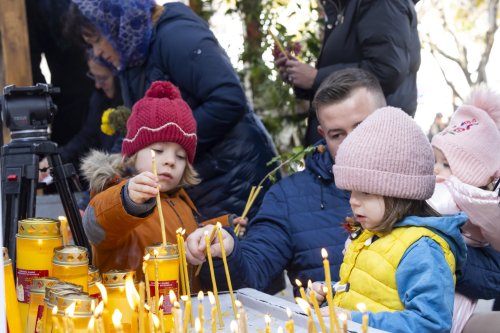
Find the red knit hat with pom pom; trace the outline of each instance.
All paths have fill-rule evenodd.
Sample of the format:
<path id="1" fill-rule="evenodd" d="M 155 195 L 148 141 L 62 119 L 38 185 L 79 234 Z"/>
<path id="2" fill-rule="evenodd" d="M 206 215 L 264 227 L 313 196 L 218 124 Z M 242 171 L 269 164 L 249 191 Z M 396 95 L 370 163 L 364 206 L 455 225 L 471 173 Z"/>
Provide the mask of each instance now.
<path id="1" fill-rule="evenodd" d="M 452 174 L 465 183 L 477 187 L 485 186 L 494 179 L 500 177 L 500 155 L 497 150 L 500 145 L 500 95 L 484 85 L 474 89 L 468 99 L 454 113 L 447 127 L 440 133 L 434 136 L 431 143 L 435 147 L 441 150 L 449 163 Z"/>
<path id="2" fill-rule="evenodd" d="M 196 122 L 193 116 L 191 108 L 188 105 L 182 98 L 179 90 L 176 86 L 169 82 L 161 81 L 155 81 L 151 86 L 144 97 L 137 102 L 132 108 L 132 112 L 127 122 L 127 134 L 122 145 L 122 154 L 127 157 L 132 155 L 146 147 L 157 142 L 173 142 L 177 143 L 183 147 L 187 154 L 188 160 L 192 164 L 194 160 L 197 142 L 196 129 Z"/>

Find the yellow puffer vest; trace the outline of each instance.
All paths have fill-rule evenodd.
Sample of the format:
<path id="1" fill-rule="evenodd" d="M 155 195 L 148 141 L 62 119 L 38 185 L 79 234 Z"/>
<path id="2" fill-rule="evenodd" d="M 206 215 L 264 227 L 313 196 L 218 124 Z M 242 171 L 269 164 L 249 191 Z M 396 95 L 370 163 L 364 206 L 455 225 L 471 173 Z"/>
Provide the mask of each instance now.
<path id="1" fill-rule="evenodd" d="M 404 310 L 404 307 L 399 297 L 396 281 L 396 271 L 403 255 L 410 246 L 422 237 L 429 237 L 438 243 L 441 247 L 455 279 L 455 258 L 448 244 L 444 239 L 425 227 L 400 227 L 392 230 L 390 234 L 384 235 L 372 243 L 370 238 L 375 234 L 366 230 L 348 246 L 340 270 L 340 284 L 350 283 L 349 290 L 345 292 L 340 292 L 335 295 L 334 305 L 351 310 L 356 310 L 357 303 L 364 303 L 370 311 L 376 312 Z"/>

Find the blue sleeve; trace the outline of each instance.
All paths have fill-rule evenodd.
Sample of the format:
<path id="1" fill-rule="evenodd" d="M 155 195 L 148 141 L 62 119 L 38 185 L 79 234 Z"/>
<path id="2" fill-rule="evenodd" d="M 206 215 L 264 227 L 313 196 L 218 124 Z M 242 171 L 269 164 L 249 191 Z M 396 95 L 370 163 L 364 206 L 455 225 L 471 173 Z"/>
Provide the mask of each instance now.
<path id="1" fill-rule="evenodd" d="M 500 252 L 494 250 L 491 246 L 485 247 L 475 247 L 467 246 L 467 256 L 465 265 L 457 274 L 457 280 L 456 291 L 466 296 L 475 299 L 491 299 L 500 297 Z"/>
<path id="2" fill-rule="evenodd" d="M 209 149 L 216 143 L 224 138 L 244 116 L 248 109 L 246 97 L 238 77 L 228 57 L 220 46 L 208 27 L 195 24 L 184 24 L 180 22 L 163 31 L 161 46 L 163 66 L 167 68 L 172 82 L 179 86 L 189 104 L 193 109 L 193 114 L 198 125 L 197 132 L 198 137 L 197 148 L 197 153 L 203 153 Z"/>
<path id="3" fill-rule="evenodd" d="M 450 331 L 452 322 L 454 294 L 454 284 L 451 270 L 444 257 L 443 251 L 438 244 L 429 238 L 424 237 L 412 245 L 405 253 L 396 271 L 396 281 L 400 298 L 406 310 L 393 312 L 369 313 L 369 326 L 391 332 L 430 332 L 437 333 Z M 352 320 L 361 323 L 362 319 L 360 312 L 352 312 Z"/>
<path id="4" fill-rule="evenodd" d="M 248 287 L 263 291 L 267 289 L 274 279 L 283 272 L 292 257 L 292 240 L 288 223 L 288 211 L 286 198 L 279 183 L 276 183 L 266 194 L 261 207 L 257 215 L 249 224 L 245 238 L 239 241 L 235 239 L 235 247 L 228 259 L 228 263 L 234 288 Z M 218 272 L 216 279 L 226 281 L 223 272 Z"/>

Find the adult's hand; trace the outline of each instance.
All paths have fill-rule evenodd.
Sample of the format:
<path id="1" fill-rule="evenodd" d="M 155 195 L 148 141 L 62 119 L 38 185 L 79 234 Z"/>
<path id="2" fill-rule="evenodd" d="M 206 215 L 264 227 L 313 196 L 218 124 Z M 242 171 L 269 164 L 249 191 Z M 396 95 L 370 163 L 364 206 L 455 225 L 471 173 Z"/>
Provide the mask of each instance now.
<path id="1" fill-rule="evenodd" d="M 315 282 L 311 284 L 311 289 L 315 292 L 315 296 L 318 302 L 318 304 L 322 304 L 326 299 L 326 293 L 324 290 L 324 288 L 325 284 L 321 282 Z M 309 298 L 309 293 L 310 291 L 308 287 L 308 289 L 308 296 Z"/>
<path id="2" fill-rule="evenodd" d="M 301 62 L 295 58 L 291 58 L 286 60 L 285 64 L 288 81 L 294 86 L 298 88 L 305 89 L 311 89 L 317 74 L 317 69 L 308 64 Z"/>
<path id="3" fill-rule="evenodd" d="M 193 265 L 198 265 L 206 261 L 206 255 L 205 251 L 206 247 L 205 238 L 205 231 L 209 236 L 215 226 L 211 225 L 206 226 L 196 230 L 188 236 L 185 243 L 186 255 L 187 260 Z M 231 254 L 234 248 L 234 239 L 225 229 L 221 229 L 224 246 L 227 256 Z M 210 247 L 212 257 L 222 257 L 222 253 L 217 233 Z"/>

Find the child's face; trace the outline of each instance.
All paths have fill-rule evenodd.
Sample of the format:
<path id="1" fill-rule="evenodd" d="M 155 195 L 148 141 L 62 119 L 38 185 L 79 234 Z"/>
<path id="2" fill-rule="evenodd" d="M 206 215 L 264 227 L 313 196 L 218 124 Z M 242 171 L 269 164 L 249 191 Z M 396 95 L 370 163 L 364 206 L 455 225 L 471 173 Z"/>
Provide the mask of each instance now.
<path id="1" fill-rule="evenodd" d="M 364 192 L 356 191 L 352 191 L 350 199 L 350 203 L 354 216 L 355 220 L 360 223 L 363 228 L 367 230 L 371 230 L 377 227 L 381 224 L 385 211 L 385 205 L 383 197 L 379 195 L 369 194 Z"/>
<path id="2" fill-rule="evenodd" d="M 433 146 L 434 156 L 435 154 L 434 175 L 442 177 L 446 179 L 453 174 L 452 173 L 449 164 L 446 158 L 441 150 L 434 147 Z"/>
<path id="3" fill-rule="evenodd" d="M 187 155 L 184 149 L 179 144 L 171 142 L 158 142 L 138 151 L 135 166 L 136 170 L 140 173 L 146 171 L 153 172 L 152 167 L 152 161 L 151 150 L 154 150 L 156 155 L 156 167 L 159 180 L 160 192 L 166 192 L 175 188 L 180 182 L 184 173 L 187 162 Z"/>

